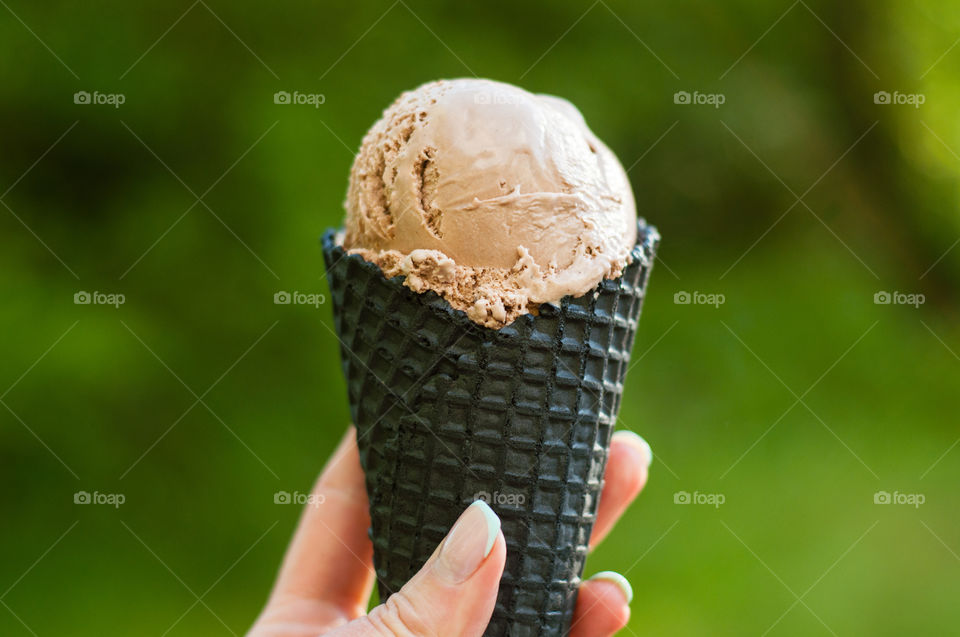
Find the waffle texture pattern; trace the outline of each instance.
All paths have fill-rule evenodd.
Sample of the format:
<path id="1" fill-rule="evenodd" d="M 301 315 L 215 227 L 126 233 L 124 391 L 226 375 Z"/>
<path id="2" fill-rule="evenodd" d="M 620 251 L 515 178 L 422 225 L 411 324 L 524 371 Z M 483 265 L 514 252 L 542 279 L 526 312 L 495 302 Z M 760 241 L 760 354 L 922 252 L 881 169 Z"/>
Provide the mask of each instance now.
<path id="1" fill-rule="evenodd" d="M 417 294 L 402 285 L 402 276 L 387 280 L 378 267 L 338 247 L 331 229 L 322 241 L 352 419 L 356 427 L 369 498 L 374 559 L 381 601 L 400 588 L 426 561 L 468 504 L 483 497 L 500 516 L 507 545 L 507 558 L 496 607 L 485 635 L 519 637 L 565 635 L 569 628 L 596 512 L 611 438 L 618 413 L 639 315 L 659 236 L 656 229 L 641 222 L 632 261 L 620 278 L 602 281 L 592 293 L 541 306 L 539 316 L 525 315 L 500 330 L 478 326 L 433 292 Z"/>

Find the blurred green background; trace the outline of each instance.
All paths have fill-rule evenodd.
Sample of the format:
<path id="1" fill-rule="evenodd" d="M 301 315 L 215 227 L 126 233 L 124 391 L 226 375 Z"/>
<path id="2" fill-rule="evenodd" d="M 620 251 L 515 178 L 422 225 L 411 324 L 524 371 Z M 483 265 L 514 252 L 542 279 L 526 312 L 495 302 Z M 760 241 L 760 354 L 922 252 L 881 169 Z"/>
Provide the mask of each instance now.
<path id="1" fill-rule="evenodd" d="M 941 2 L 631 2 L 341 3 L 233 1 L 43 3 L 3 0 L 0 5 L 0 402 L 0 635 L 242 635 L 261 608 L 299 511 L 273 502 L 276 491 L 307 492 L 349 419 L 328 306 L 274 305 L 276 292 L 326 293 L 318 236 L 341 219 L 347 173 L 363 133 L 400 92 L 436 78 L 480 75 L 569 98 L 628 168 L 641 214 L 660 227 L 664 240 L 642 319 L 620 423 L 648 438 L 656 456 L 647 490 L 588 564 L 588 572 L 618 569 L 633 582 L 633 635 L 957 635 L 960 564 L 958 410 L 960 182 L 960 10 Z M 274 104 L 276 91 L 324 95 L 322 106 Z M 81 291 L 125 295 L 122 306 L 73 303 Z M 123 495 L 120 506 L 74 504 L 77 492 Z M 675 303 L 682 292 L 723 295 L 722 305 Z M 103 96 L 123 95 L 123 105 L 74 103 L 77 91 Z M 679 91 L 723 105 L 677 103 Z M 891 304 L 874 303 L 879 292 L 900 293 Z"/>

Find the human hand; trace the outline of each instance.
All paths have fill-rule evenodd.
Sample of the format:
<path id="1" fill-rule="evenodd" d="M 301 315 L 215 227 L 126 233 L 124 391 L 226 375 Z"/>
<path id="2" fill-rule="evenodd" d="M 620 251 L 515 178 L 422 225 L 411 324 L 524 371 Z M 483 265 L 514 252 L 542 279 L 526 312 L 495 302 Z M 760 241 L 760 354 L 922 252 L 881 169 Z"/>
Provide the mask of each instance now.
<path id="1" fill-rule="evenodd" d="M 323 498 L 323 506 L 307 505 L 268 602 L 247 637 L 410 637 L 414 636 L 481 637 L 492 614 L 507 552 L 498 516 L 483 502 L 476 502 L 467 508 L 421 570 L 401 590 L 366 614 L 367 603 L 374 585 L 373 548 L 367 533 L 370 524 L 367 495 L 356 443 L 356 428 L 350 427 L 312 491 Z M 606 536 L 625 509 L 645 485 L 652 456 L 648 445 L 635 433 L 624 431 L 614 433 L 597 515 L 590 542 L 591 549 Z M 612 635 L 629 620 L 630 585 L 618 573 L 600 573 L 580 585 L 570 637 L 601 637 Z"/>

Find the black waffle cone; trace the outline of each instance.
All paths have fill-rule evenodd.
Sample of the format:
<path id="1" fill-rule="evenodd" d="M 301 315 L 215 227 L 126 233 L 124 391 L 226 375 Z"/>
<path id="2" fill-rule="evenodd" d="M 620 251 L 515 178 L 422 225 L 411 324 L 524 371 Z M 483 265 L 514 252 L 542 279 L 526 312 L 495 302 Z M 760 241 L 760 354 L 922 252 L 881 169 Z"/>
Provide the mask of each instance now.
<path id="1" fill-rule="evenodd" d="M 659 237 L 656 229 L 641 222 L 632 262 L 618 279 L 603 280 L 592 293 L 541 306 L 539 316 L 525 315 L 499 330 L 478 326 L 433 292 L 418 294 L 405 287 L 401 276 L 387 280 L 377 266 L 336 246 L 333 230 L 326 233 L 322 241 L 352 418 L 358 429 L 358 441 L 369 499 L 375 564 L 381 600 L 385 600 L 421 568 L 467 505 L 483 496 L 501 518 L 508 553 L 496 606 L 485 636 L 521 636 L 565 635 L 570 625 L 598 502 L 605 466 L 646 285 Z"/>

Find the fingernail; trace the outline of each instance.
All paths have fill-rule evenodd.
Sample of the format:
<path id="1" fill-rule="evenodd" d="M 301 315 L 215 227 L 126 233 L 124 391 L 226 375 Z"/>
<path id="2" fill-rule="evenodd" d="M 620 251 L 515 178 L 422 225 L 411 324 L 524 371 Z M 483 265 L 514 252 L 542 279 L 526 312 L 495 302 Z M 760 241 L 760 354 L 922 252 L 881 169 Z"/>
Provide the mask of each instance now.
<path id="1" fill-rule="evenodd" d="M 441 575 L 452 583 L 462 583 L 471 576 L 490 553 L 499 533 L 500 527 L 500 519 L 486 503 L 478 499 L 470 505 L 459 518 L 445 539 L 438 557 L 437 568 Z"/>
<path id="2" fill-rule="evenodd" d="M 632 601 L 633 595 L 632 587 L 626 578 L 620 574 L 612 571 L 604 571 L 594 575 L 588 579 L 591 581 L 596 580 L 608 581 L 616 585 L 624 595 L 628 604 Z"/>
<path id="3" fill-rule="evenodd" d="M 652 462 L 653 456 L 650 446 L 645 439 L 635 432 L 628 430 L 621 430 L 614 433 L 614 438 L 621 440 L 635 448 L 639 452 L 646 467 L 650 466 Z"/>

